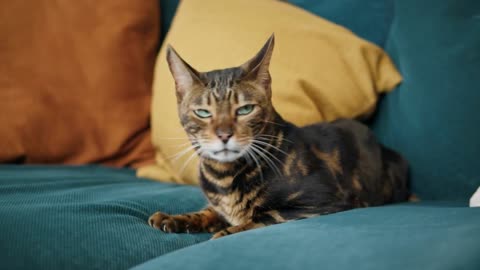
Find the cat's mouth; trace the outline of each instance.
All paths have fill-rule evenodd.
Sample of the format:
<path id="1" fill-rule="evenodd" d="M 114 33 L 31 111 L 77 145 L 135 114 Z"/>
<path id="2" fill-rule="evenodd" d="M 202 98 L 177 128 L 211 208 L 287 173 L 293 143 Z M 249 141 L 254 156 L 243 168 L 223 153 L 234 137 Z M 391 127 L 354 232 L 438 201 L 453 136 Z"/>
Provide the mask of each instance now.
<path id="1" fill-rule="evenodd" d="M 223 149 L 219 151 L 214 151 L 213 153 L 216 155 L 224 154 L 227 155 L 230 153 L 235 154 L 239 154 L 240 152 L 240 151 L 228 149 L 226 148 Z"/>
<path id="2" fill-rule="evenodd" d="M 209 156 L 214 159 L 220 162 L 231 162 L 237 159 L 243 155 L 241 150 L 230 149 L 228 148 L 223 148 L 223 149 L 215 151 L 211 151 Z"/>
<path id="3" fill-rule="evenodd" d="M 202 145 L 201 154 L 202 156 L 213 159 L 220 162 L 232 162 L 236 160 L 244 155 L 246 150 L 245 146 L 241 145 L 234 139 L 230 139 L 226 144 L 220 141 L 214 141 L 210 143 Z"/>

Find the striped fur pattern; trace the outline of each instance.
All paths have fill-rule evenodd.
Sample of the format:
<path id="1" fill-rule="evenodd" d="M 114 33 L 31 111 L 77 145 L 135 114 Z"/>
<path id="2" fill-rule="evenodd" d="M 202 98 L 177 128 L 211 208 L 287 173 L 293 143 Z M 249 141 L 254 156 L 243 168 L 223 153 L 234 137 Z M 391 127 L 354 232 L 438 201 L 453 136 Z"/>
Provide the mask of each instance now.
<path id="1" fill-rule="evenodd" d="M 177 55 L 173 48 L 168 49 L 167 57 L 170 69 L 175 79 L 179 116 L 182 124 L 200 158 L 200 184 L 209 203 L 207 208 L 199 212 L 179 215 L 170 215 L 160 212 L 153 214 L 148 221 L 150 225 L 165 232 L 180 233 L 211 232 L 215 238 L 268 225 L 333 213 L 354 208 L 382 205 L 406 200 L 409 193 L 407 187 L 407 162 L 397 153 L 379 144 L 369 129 L 361 123 L 351 120 L 341 120 L 302 127 L 298 127 L 284 120 L 275 110 L 271 102 L 271 81 L 268 69 L 274 44 L 273 35 L 256 56 L 240 67 L 199 73 Z"/>

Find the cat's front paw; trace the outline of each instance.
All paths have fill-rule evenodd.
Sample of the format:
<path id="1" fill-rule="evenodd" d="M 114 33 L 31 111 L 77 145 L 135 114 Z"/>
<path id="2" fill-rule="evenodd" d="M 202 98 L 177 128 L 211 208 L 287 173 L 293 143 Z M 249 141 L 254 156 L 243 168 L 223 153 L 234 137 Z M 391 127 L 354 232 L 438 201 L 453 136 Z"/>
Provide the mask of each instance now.
<path id="1" fill-rule="evenodd" d="M 159 229 L 165 232 L 170 233 L 188 232 L 188 224 L 187 224 L 182 220 L 170 215 L 161 212 L 157 212 L 155 213 L 149 217 L 148 221 L 149 225 L 153 227 L 154 228 Z"/>
<path id="2" fill-rule="evenodd" d="M 226 236 L 230 234 L 227 230 L 222 230 L 216 233 L 212 236 L 211 240 L 220 238 Z"/>

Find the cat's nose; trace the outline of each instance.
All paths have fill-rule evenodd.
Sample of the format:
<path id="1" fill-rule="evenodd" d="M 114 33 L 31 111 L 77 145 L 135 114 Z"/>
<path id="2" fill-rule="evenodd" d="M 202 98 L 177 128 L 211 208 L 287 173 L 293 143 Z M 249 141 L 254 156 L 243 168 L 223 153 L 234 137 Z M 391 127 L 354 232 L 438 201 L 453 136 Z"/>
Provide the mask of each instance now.
<path id="1" fill-rule="evenodd" d="M 217 131 L 216 134 L 219 139 L 225 144 L 227 143 L 229 139 L 233 136 L 233 132 L 229 131 Z"/>

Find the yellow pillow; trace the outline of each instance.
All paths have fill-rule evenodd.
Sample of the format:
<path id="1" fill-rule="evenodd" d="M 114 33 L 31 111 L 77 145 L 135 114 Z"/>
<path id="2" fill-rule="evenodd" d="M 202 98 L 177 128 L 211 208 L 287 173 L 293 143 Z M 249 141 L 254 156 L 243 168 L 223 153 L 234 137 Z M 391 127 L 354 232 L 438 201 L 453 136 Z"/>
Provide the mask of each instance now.
<path id="1" fill-rule="evenodd" d="M 152 111 L 152 132 L 153 142 L 156 149 L 156 165 L 140 168 L 137 174 L 142 177 L 181 183 L 196 184 L 198 159 L 193 152 L 188 152 L 180 157 L 174 157 L 189 145 L 187 138 L 179 122 L 177 113 L 174 81 L 169 71 L 166 60 L 166 45 L 170 43 L 186 61 L 199 71 L 227 68 L 240 65 L 255 55 L 269 36 L 274 32 L 276 39 L 276 45 L 270 65 L 274 106 L 284 118 L 298 125 L 303 125 L 340 118 L 348 118 L 357 117 L 373 111 L 379 93 L 391 90 L 401 81 L 401 77 L 388 57 L 382 49 L 356 36 L 349 30 L 286 3 L 269 0 L 246 1 L 242 0 L 188 0 L 181 3 L 157 60 L 154 77 Z"/>

